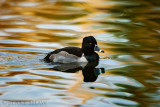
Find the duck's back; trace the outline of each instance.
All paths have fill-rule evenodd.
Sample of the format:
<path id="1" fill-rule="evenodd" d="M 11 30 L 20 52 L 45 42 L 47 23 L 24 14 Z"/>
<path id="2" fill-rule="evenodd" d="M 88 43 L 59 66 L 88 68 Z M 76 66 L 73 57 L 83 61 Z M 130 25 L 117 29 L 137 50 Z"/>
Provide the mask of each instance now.
<path id="1" fill-rule="evenodd" d="M 66 63 L 70 61 L 73 62 L 74 62 L 79 59 L 82 55 L 82 51 L 81 48 L 75 47 L 67 47 L 59 49 L 58 49 L 47 54 L 47 56 L 43 59 L 50 62 L 54 61 L 52 62 L 60 62 L 65 63 L 66 61 Z"/>

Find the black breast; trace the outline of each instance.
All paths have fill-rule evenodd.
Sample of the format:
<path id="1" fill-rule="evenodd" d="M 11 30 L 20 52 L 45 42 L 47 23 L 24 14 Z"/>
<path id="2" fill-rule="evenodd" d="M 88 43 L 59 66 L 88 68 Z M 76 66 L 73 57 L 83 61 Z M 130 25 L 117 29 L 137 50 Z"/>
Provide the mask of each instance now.
<path id="1" fill-rule="evenodd" d="M 75 47 L 67 47 L 59 49 L 58 49 L 47 54 L 47 55 L 44 59 L 44 60 L 49 61 L 49 57 L 53 54 L 56 54 L 62 51 L 64 51 L 70 54 L 72 54 L 76 56 L 81 57 L 82 56 L 82 52 L 81 48 Z"/>
<path id="2" fill-rule="evenodd" d="M 93 52 L 93 53 L 89 55 L 85 55 L 86 59 L 90 62 L 97 61 L 99 61 L 99 55 L 95 52 Z"/>

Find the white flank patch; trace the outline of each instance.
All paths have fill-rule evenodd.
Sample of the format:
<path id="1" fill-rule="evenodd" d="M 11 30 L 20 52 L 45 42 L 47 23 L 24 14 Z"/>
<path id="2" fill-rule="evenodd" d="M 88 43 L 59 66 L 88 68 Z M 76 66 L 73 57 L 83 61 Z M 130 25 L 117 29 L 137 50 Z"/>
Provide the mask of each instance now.
<path id="1" fill-rule="evenodd" d="M 79 58 L 78 61 L 79 62 L 88 62 L 84 55 L 84 54 L 81 55 L 83 56 Z"/>
<path id="2" fill-rule="evenodd" d="M 54 54 L 50 56 L 50 60 L 52 60 L 54 62 L 67 63 L 80 62 L 88 62 L 86 58 L 85 58 L 83 54 L 82 57 L 79 57 L 75 55 L 70 54 L 64 51 L 62 51 L 56 54 Z"/>

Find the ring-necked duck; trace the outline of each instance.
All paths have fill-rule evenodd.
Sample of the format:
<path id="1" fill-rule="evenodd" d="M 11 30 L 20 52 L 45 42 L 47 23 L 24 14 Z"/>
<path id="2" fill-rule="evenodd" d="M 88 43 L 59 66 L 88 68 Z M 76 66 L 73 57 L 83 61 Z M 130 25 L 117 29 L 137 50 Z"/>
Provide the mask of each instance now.
<path id="1" fill-rule="evenodd" d="M 74 47 L 67 47 L 59 49 L 58 49 L 47 54 L 47 55 L 44 59 L 45 61 L 52 62 L 65 63 L 82 62 L 89 62 L 98 61 L 99 59 L 99 55 L 95 52 L 93 51 L 103 52 L 103 53 L 105 52 L 98 47 L 96 39 L 92 36 L 87 36 L 89 37 L 84 37 L 83 39 L 82 48 Z"/>

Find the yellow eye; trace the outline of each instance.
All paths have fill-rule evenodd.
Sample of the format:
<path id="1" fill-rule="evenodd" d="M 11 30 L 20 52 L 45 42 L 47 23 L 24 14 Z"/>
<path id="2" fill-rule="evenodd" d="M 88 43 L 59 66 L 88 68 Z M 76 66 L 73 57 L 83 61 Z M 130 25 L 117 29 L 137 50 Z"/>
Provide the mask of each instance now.
<path id="1" fill-rule="evenodd" d="M 92 45 L 92 43 L 88 43 L 91 45 Z"/>

